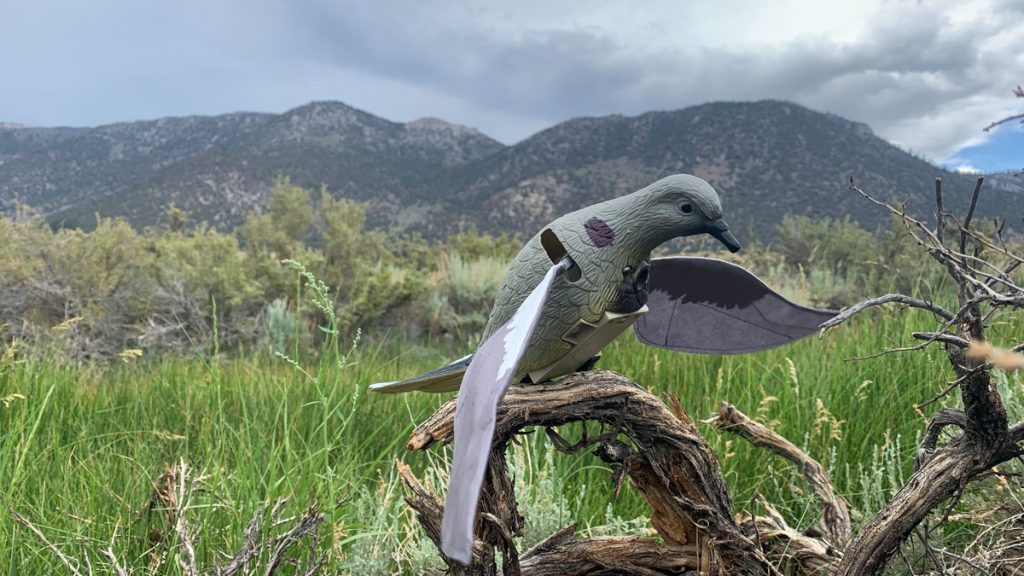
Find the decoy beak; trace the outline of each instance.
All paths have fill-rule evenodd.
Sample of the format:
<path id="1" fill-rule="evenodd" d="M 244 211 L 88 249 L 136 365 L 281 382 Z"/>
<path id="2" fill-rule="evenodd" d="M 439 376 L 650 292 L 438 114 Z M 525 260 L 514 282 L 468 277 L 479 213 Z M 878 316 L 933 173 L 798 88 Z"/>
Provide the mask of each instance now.
<path id="1" fill-rule="evenodd" d="M 733 253 L 737 252 L 741 249 L 741 245 L 734 235 L 729 231 L 729 227 L 723 218 L 718 218 L 711 223 L 709 233 L 725 245 Z"/>

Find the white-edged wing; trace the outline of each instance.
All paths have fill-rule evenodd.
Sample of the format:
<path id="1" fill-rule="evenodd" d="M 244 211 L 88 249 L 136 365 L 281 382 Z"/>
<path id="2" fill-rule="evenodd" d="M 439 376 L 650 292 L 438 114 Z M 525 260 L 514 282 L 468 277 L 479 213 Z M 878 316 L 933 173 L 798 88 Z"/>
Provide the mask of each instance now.
<path id="1" fill-rule="evenodd" d="M 572 263 L 568 259 L 563 261 L 549 269 L 543 280 L 532 291 L 510 320 L 491 335 L 475 353 L 463 379 L 458 397 L 454 427 L 454 455 L 442 524 L 442 550 L 446 556 L 468 566 L 472 558 L 473 531 L 480 492 L 492 443 L 498 405 L 512 381 L 520 376 L 519 364 L 543 310 L 550 288 L 558 278 Z"/>
<path id="2" fill-rule="evenodd" d="M 768 349 L 787 344 L 816 332 L 820 324 L 835 316 L 837 312 L 811 308 L 794 304 L 770 288 L 749 271 L 735 264 L 711 258 L 691 257 L 656 258 L 651 261 L 648 306 L 650 311 L 633 325 L 636 335 L 643 344 L 684 352 L 703 354 L 739 354 Z"/>

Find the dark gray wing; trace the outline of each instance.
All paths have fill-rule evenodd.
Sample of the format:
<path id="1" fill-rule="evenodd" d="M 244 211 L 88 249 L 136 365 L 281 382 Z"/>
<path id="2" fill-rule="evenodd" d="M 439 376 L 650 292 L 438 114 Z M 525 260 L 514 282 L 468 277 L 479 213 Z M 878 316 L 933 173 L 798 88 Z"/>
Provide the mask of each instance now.
<path id="1" fill-rule="evenodd" d="M 496 409 L 509 385 L 515 378 L 520 377 L 519 364 L 540 317 L 551 286 L 571 263 L 568 259 L 551 267 L 541 282 L 533 290 L 508 322 L 495 331 L 476 351 L 466 372 L 458 395 L 454 429 L 454 456 L 442 523 L 442 550 L 446 556 L 465 565 L 470 563 L 472 556 L 473 532 L 479 495 L 491 447 L 496 417 Z"/>
<path id="2" fill-rule="evenodd" d="M 692 257 L 672 257 L 651 260 L 648 312 L 634 324 L 635 333 L 642 343 L 672 350 L 704 354 L 737 354 L 763 350 L 786 344 L 815 332 L 821 323 L 835 316 L 836 312 L 811 308 L 794 304 L 775 292 L 754 275 L 740 266 L 717 259 Z"/>

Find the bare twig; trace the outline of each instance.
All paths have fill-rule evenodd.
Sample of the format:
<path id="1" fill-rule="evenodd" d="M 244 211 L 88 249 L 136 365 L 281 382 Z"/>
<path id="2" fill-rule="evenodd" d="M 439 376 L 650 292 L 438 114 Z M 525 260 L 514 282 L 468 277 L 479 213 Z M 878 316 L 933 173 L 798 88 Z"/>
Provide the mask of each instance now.
<path id="1" fill-rule="evenodd" d="M 921 541 L 926 554 L 934 567 L 936 568 L 938 574 L 944 575 L 948 574 L 946 567 L 941 558 L 936 552 L 929 539 L 929 532 L 926 530 L 919 529 L 914 531 L 915 533 Z"/>
<path id="2" fill-rule="evenodd" d="M 129 576 L 125 570 L 120 564 L 111 547 L 108 548 L 101 550 L 101 554 L 110 562 L 113 571 L 116 576 Z"/>
<path id="3" fill-rule="evenodd" d="M 969 370 L 966 374 L 947 384 L 945 388 L 930 399 L 924 402 L 913 405 L 915 409 L 919 410 L 939 400 L 947 395 L 955 389 L 968 378 L 982 371 L 990 369 L 993 365 L 990 363 L 986 363 Z"/>
<path id="4" fill-rule="evenodd" d="M 185 576 L 199 576 L 199 571 L 196 564 L 195 550 L 186 517 L 192 494 L 192 481 L 189 477 L 189 468 L 182 459 L 177 468 L 177 486 L 178 490 L 176 502 L 177 506 L 174 510 L 175 520 L 175 530 L 185 555 L 184 561 L 179 558 L 179 564 Z"/>
<path id="5" fill-rule="evenodd" d="M 243 544 L 226 565 L 217 570 L 218 576 L 233 576 L 238 573 L 252 560 L 258 556 L 262 548 L 263 532 L 262 528 L 265 514 L 267 509 L 263 505 L 253 516 L 247 524 L 243 534 Z M 274 511 L 278 509 L 278 504 L 285 499 L 279 499 L 274 506 Z M 271 513 L 272 518 L 276 515 Z"/>
<path id="6" fill-rule="evenodd" d="M 826 331 L 845 322 L 857 314 L 871 307 L 894 303 L 929 311 L 948 321 L 952 321 L 957 315 L 934 303 L 901 294 L 890 293 L 879 297 L 864 300 L 845 309 L 829 320 L 821 324 L 819 336 L 823 336 Z"/>
<path id="7" fill-rule="evenodd" d="M 69 557 L 48 540 L 41 530 L 20 514 L 4 499 L 5 506 L 16 522 L 27 528 L 31 532 L 41 541 L 48 551 L 59 559 L 71 573 L 74 576 L 84 576 L 79 570 Z"/>
<path id="8" fill-rule="evenodd" d="M 990 290 L 989 286 L 973 277 L 974 269 L 967 267 L 957 255 L 962 254 L 964 249 L 958 253 L 945 248 L 936 234 L 923 223 L 908 214 L 905 207 L 898 208 L 884 201 L 875 198 L 855 185 L 851 177 L 850 189 L 876 205 L 884 207 L 891 213 L 899 217 L 904 224 L 909 235 L 920 245 L 928 250 L 929 255 L 945 266 L 953 278 L 959 283 L 967 282 L 978 288 L 987 294 L 994 300 L 1003 300 L 1002 304 L 1024 306 L 1024 296 L 1017 298 L 1008 298 Z M 1014 254 L 1004 247 L 1000 247 L 969 227 L 969 222 L 965 222 L 966 225 L 959 225 L 961 236 L 969 238 L 982 247 L 990 249 L 1015 261 L 1024 261 L 1021 257 Z M 980 185 L 975 189 L 980 193 Z"/>
<path id="9" fill-rule="evenodd" d="M 982 130 L 987 132 L 1005 123 L 1011 122 L 1020 119 L 1024 124 L 1024 113 L 1016 115 L 1012 115 L 993 122 Z M 1024 89 L 1019 85 L 1013 90 L 1013 94 L 1018 98 L 1024 98 Z"/>
<path id="10" fill-rule="evenodd" d="M 1024 123 L 1024 113 L 1020 113 L 1022 114 L 1012 115 L 991 123 L 982 130 L 987 132 L 1003 124 L 1011 122 L 1016 120 L 1020 120 Z"/>
<path id="11" fill-rule="evenodd" d="M 966 245 L 968 234 L 976 208 L 979 195 L 984 181 L 984 177 L 978 177 L 976 181 L 976 185 L 973 192 L 971 202 L 961 230 L 960 239 L 960 248 L 959 250 L 962 255 L 966 250 Z"/>
<path id="12" fill-rule="evenodd" d="M 955 345 L 963 349 L 970 345 L 967 341 L 945 332 L 964 317 L 980 300 L 976 298 L 966 304 L 946 322 L 938 332 L 924 332 L 912 333 L 913 337 L 923 340 L 919 345 L 886 349 L 868 355 L 851 357 L 847 360 L 868 360 L 895 353 L 907 352 L 920 350 L 937 341 Z"/>
<path id="13" fill-rule="evenodd" d="M 910 235 L 914 238 L 917 243 L 925 247 L 930 248 L 943 245 L 931 230 L 922 222 L 910 216 L 905 207 L 898 208 L 882 200 L 877 199 L 861 189 L 855 184 L 852 176 L 850 179 L 849 188 L 869 201 L 884 208 L 894 215 L 898 216 L 906 226 Z M 924 237 L 919 236 L 914 231 L 915 229 L 922 233 Z"/>
<path id="14" fill-rule="evenodd" d="M 94 576 L 94 570 L 90 559 L 87 553 L 82 555 L 82 559 L 86 567 L 87 573 L 90 576 Z"/>
<path id="15" fill-rule="evenodd" d="M 940 332 L 915 332 L 911 334 L 915 339 L 924 340 L 928 343 L 935 342 L 940 342 L 956 346 L 960 348 L 967 348 L 971 343 L 963 338 L 948 333 Z"/>
<path id="16" fill-rule="evenodd" d="M 113 532 L 109 546 L 101 551 L 101 554 L 107 559 L 110 564 L 115 576 L 128 576 L 125 568 L 121 566 L 113 550 L 113 545 L 117 538 L 119 525 L 116 525 Z"/>
<path id="17" fill-rule="evenodd" d="M 843 359 L 849 361 L 860 361 L 873 359 L 892 354 L 922 350 L 934 341 L 925 341 L 921 343 L 913 346 L 900 347 L 885 349 L 871 354 L 859 356 L 855 356 Z"/>
<path id="18" fill-rule="evenodd" d="M 310 506 L 300 518 L 298 523 L 290 530 L 284 534 L 277 537 L 274 542 L 274 548 L 263 576 L 272 576 L 283 560 L 285 555 L 289 548 L 306 537 L 315 537 L 319 525 L 324 521 L 324 517 L 314 506 Z"/>
<path id="19" fill-rule="evenodd" d="M 979 243 L 985 248 L 997 253 L 1001 256 L 1008 258 L 1015 262 L 1024 263 L 1024 257 L 1021 256 L 1014 253 L 1005 247 L 997 245 L 983 235 L 975 233 L 974 231 L 968 230 L 967 232 L 970 236 L 972 241 Z M 961 231 L 967 230 L 962 226 L 960 226 Z"/>

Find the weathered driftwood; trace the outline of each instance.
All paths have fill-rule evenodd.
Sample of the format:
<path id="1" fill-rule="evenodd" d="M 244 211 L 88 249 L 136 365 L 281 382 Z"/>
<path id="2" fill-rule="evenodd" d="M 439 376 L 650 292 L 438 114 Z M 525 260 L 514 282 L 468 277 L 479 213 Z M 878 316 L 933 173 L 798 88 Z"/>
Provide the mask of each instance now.
<path id="1" fill-rule="evenodd" d="M 519 530 L 506 523 L 491 520 L 495 484 L 494 462 L 504 460 L 504 448 L 515 433 L 527 426 L 552 427 L 575 421 L 598 421 L 619 431 L 629 444 L 618 442 L 613 433 L 603 438 L 601 453 L 606 459 L 618 461 L 635 487 L 644 495 L 652 509 L 651 523 L 665 543 L 659 546 L 644 539 L 613 539 L 573 541 L 564 535 L 554 539 L 544 553 L 549 563 L 557 559 L 562 566 L 577 566 L 581 573 L 594 573 L 587 562 L 607 561 L 611 550 L 629 551 L 629 555 L 617 561 L 632 566 L 626 573 L 647 574 L 677 573 L 679 566 L 691 566 L 710 574 L 777 574 L 756 542 L 743 532 L 733 514 L 732 503 L 715 456 L 690 419 L 677 406 L 675 415 L 656 397 L 620 375 L 605 370 L 574 375 L 551 384 L 512 386 L 498 410 L 492 466 L 485 482 L 478 546 L 474 546 L 474 564 L 490 565 L 494 559 L 487 549 L 502 543 L 487 532 L 487 524 L 503 525 L 498 534 L 515 534 Z M 450 401 L 414 430 L 407 448 L 420 450 L 451 439 L 455 403 Z M 429 498 L 416 491 L 406 475 L 406 485 L 411 489 L 410 505 L 416 509 L 427 533 L 434 539 L 440 520 L 440 506 L 427 505 Z M 541 550 L 533 549 L 519 558 L 522 574 L 538 574 L 526 560 L 539 557 Z M 665 565 L 665 550 L 672 550 L 672 563 Z M 451 574 L 459 573 L 462 568 L 452 562 Z M 514 506 L 514 499 L 508 496 L 503 504 Z M 598 549 L 606 550 L 601 558 L 593 556 Z M 467 573 L 493 573 L 487 568 Z"/>

